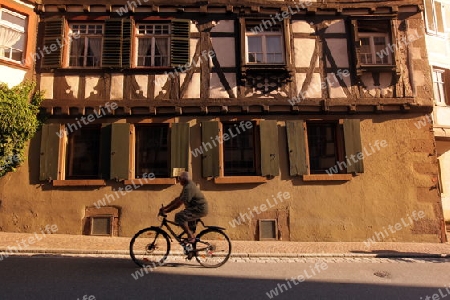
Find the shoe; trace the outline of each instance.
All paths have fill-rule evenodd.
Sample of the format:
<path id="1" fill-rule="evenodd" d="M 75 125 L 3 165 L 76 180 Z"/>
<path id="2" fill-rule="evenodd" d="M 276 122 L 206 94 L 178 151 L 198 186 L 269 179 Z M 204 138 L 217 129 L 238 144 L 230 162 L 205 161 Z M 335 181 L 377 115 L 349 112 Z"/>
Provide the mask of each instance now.
<path id="1" fill-rule="evenodd" d="M 187 259 L 190 260 L 194 257 L 194 251 L 190 251 L 187 256 Z"/>

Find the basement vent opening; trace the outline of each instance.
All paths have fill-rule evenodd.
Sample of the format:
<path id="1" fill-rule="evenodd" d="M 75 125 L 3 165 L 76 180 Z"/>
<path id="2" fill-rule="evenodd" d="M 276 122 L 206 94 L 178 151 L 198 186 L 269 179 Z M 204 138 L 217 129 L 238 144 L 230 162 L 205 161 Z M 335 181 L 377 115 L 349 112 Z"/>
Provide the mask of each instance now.
<path id="1" fill-rule="evenodd" d="M 100 235 L 111 236 L 112 234 L 112 216 L 94 216 L 96 217 L 91 217 L 91 235 Z"/>
<path id="2" fill-rule="evenodd" d="M 278 233 L 277 226 L 277 220 L 275 219 L 260 219 L 259 222 L 259 240 L 277 240 L 278 238 L 277 231 Z"/>

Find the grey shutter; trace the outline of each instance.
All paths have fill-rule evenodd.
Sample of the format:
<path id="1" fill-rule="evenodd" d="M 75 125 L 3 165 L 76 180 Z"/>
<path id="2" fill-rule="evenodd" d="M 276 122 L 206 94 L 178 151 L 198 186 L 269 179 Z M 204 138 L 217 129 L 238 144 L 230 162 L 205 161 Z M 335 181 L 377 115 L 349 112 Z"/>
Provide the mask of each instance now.
<path id="1" fill-rule="evenodd" d="M 101 174 L 101 178 L 104 179 L 110 179 L 111 169 L 110 167 L 111 163 L 111 124 L 107 123 L 103 123 L 101 129 L 101 138 L 100 136 L 101 142 Z"/>
<path id="2" fill-rule="evenodd" d="M 132 22 L 128 19 L 119 19 L 115 18 L 113 19 L 109 19 L 105 21 L 105 28 L 103 40 L 102 59 L 102 67 L 122 68 L 126 68 L 130 67 L 131 59 L 131 44 Z"/>
<path id="3" fill-rule="evenodd" d="M 61 124 L 43 124 L 41 131 L 40 160 L 39 180 L 58 180 L 58 167 L 59 155 L 60 135 L 62 139 L 65 135 L 65 131 L 61 131 Z"/>
<path id="4" fill-rule="evenodd" d="M 358 155 L 358 153 L 362 153 L 362 148 L 360 126 L 360 119 L 346 119 L 343 124 L 344 130 L 344 136 L 346 156 L 350 158 L 351 155 Z M 357 163 L 353 163 L 347 167 L 347 173 L 363 173 L 364 169 L 363 160 L 361 159 L 357 159 Z"/>
<path id="5" fill-rule="evenodd" d="M 214 140 L 219 133 L 219 122 L 215 121 L 206 121 L 201 123 L 202 140 L 202 144 L 193 150 L 194 156 L 200 154 L 202 159 L 202 176 L 206 178 L 207 177 L 217 177 L 220 175 L 219 162 L 219 145 L 215 148 L 211 140 L 211 136 Z M 209 147 L 203 147 L 203 145 L 209 143 L 213 146 L 211 150 Z M 198 152 L 199 149 L 202 153 Z"/>
<path id="6" fill-rule="evenodd" d="M 51 46 L 56 44 L 57 48 L 55 51 L 48 51 L 51 53 L 45 53 L 41 59 L 41 67 L 46 68 L 57 68 L 62 66 L 62 58 L 63 48 L 69 48 L 69 44 L 64 47 L 59 46 L 64 43 L 64 36 L 65 18 L 58 18 L 60 19 L 45 21 L 43 22 L 44 26 L 43 49 L 55 48 Z"/>
<path id="7" fill-rule="evenodd" d="M 304 121 L 300 120 L 301 121 L 287 121 L 286 126 L 288 146 L 289 156 L 290 172 L 290 176 L 305 175 L 308 173 L 308 163 L 306 153 L 305 129 L 304 125 Z"/>
<path id="8" fill-rule="evenodd" d="M 110 171 L 110 179 L 122 180 L 130 178 L 129 173 L 130 167 L 129 163 L 130 157 L 130 145 L 131 125 L 127 123 L 118 123 L 111 125 L 111 138 Z"/>
<path id="9" fill-rule="evenodd" d="M 175 19 L 171 21 L 171 66 L 176 67 L 180 65 L 184 65 L 189 62 L 190 54 L 190 49 L 189 51 L 190 43 L 189 37 L 190 27 L 190 20 Z"/>
<path id="10" fill-rule="evenodd" d="M 261 121 L 260 124 L 261 156 L 261 176 L 275 176 L 279 175 L 279 156 L 278 133 L 278 128 L 276 120 L 268 120 L 264 121 Z"/>
<path id="11" fill-rule="evenodd" d="M 173 123 L 171 129 L 170 135 L 171 155 L 171 167 L 170 172 L 171 176 L 174 168 L 183 168 L 187 171 L 189 168 L 189 157 L 190 131 L 190 127 L 189 123 Z"/>

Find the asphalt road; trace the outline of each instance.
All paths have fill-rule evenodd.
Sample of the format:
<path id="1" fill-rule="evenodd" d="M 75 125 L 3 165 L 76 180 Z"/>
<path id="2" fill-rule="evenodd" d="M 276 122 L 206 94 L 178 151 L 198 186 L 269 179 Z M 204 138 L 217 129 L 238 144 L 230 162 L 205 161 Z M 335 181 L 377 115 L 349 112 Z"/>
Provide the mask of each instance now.
<path id="1" fill-rule="evenodd" d="M 408 299 L 439 300 L 450 296 L 450 260 L 426 260 L 422 259 L 410 260 L 366 259 L 360 261 L 330 258 L 320 261 L 311 258 L 306 262 L 274 263 L 261 261 L 257 262 L 229 262 L 219 269 L 206 269 L 193 262 L 182 262 L 170 263 L 147 274 L 137 267 L 128 259 L 67 257 L 10 257 L 0 262 L 0 299 L 90 299 L 229 299 L 233 300 L 244 299 L 382 299 Z"/>

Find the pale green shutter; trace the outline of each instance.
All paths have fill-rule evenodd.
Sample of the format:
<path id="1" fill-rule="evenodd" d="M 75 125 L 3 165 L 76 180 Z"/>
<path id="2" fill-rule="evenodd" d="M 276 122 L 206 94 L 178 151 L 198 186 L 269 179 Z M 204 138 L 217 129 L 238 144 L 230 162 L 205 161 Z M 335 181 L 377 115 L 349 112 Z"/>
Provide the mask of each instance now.
<path id="1" fill-rule="evenodd" d="M 224 144 L 220 145 L 215 138 L 220 134 L 219 129 L 219 122 L 215 121 L 206 121 L 201 123 L 202 140 L 202 144 L 196 148 L 192 149 L 194 157 L 197 155 L 201 157 L 202 161 L 202 176 L 206 178 L 207 177 L 218 177 L 220 173 L 219 164 L 219 148 Z M 203 148 L 203 145 L 207 145 L 207 142 L 213 146 L 211 150 L 209 146 Z M 214 147 L 211 137 L 212 137 L 218 147 Z"/>
<path id="2" fill-rule="evenodd" d="M 289 156 L 290 172 L 290 176 L 305 175 L 308 171 L 308 163 L 306 155 L 306 147 L 304 121 L 300 120 L 298 121 L 287 121 L 286 126 L 288 145 Z"/>
<path id="3" fill-rule="evenodd" d="M 352 155 L 356 156 L 360 153 L 362 153 L 362 148 L 360 126 L 360 119 L 345 119 L 344 122 L 344 131 L 345 149 L 346 155 L 349 159 Z M 363 160 L 361 159 L 355 159 L 358 161 L 355 163 L 349 164 L 347 168 L 347 173 L 363 173 L 364 169 Z"/>
<path id="4" fill-rule="evenodd" d="M 41 134 L 40 157 L 40 167 L 39 180 L 58 180 L 58 170 L 59 152 L 60 138 L 64 138 L 65 134 L 65 131 L 61 131 L 61 124 L 44 124 L 41 129 L 42 135 Z"/>
<path id="5" fill-rule="evenodd" d="M 189 123 L 173 123 L 171 129 L 170 137 L 171 149 L 171 167 L 170 172 L 171 176 L 174 168 L 183 168 L 187 171 L 189 168 L 189 159 L 190 127 Z"/>
<path id="6" fill-rule="evenodd" d="M 279 156 L 278 133 L 278 128 L 276 120 L 268 120 L 264 121 L 261 121 L 260 124 L 261 156 L 261 176 L 275 176 L 279 175 Z"/>
<path id="7" fill-rule="evenodd" d="M 127 123 L 118 123 L 111 125 L 111 138 L 110 171 L 110 179 L 114 179 L 119 180 L 129 179 L 131 174 L 129 173 L 130 167 L 129 163 L 130 157 L 130 145 L 131 125 Z"/>

